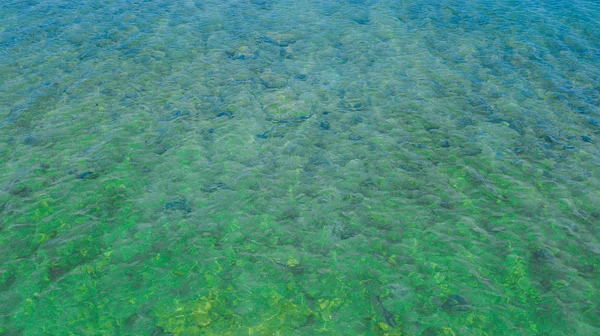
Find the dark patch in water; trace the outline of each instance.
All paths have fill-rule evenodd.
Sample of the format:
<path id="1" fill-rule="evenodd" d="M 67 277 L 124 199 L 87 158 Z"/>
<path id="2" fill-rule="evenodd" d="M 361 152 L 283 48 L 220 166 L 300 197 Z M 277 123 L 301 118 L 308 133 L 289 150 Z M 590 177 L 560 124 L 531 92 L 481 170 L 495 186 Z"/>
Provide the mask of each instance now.
<path id="1" fill-rule="evenodd" d="M 95 179 L 99 177 L 99 174 L 91 171 L 86 171 L 82 173 L 77 175 L 77 177 L 78 179 L 87 180 Z"/>
<path id="2" fill-rule="evenodd" d="M 228 111 L 224 112 L 221 112 L 216 115 L 216 118 L 225 118 L 225 117 L 229 119 L 233 119 L 235 117 L 233 113 Z"/>
<path id="3" fill-rule="evenodd" d="M 49 274 L 49 279 L 52 283 L 53 282 L 59 279 L 65 275 L 69 272 L 69 268 L 62 266 L 53 266 L 48 269 Z"/>
<path id="4" fill-rule="evenodd" d="M 313 114 L 309 114 L 311 115 L 307 115 L 295 117 L 291 117 L 282 119 L 278 119 L 271 117 L 267 117 L 267 120 L 272 121 L 278 124 L 297 124 L 305 121 L 311 118 Z"/>
<path id="5" fill-rule="evenodd" d="M 12 196 L 26 197 L 30 195 L 33 191 L 33 190 L 31 187 L 27 186 L 16 186 L 18 187 L 11 188 L 9 192 Z"/>
<path id="6" fill-rule="evenodd" d="M 380 296 L 376 296 L 377 301 L 382 311 L 383 316 L 385 321 L 389 326 L 393 328 L 397 327 L 397 323 L 395 319 L 394 314 L 392 313 L 384 306 Z"/>
<path id="7" fill-rule="evenodd" d="M 339 221 L 337 221 L 332 225 L 331 230 L 332 235 L 340 239 L 341 240 L 345 240 L 353 237 L 356 235 L 353 229 L 349 227 L 345 224 Z"/>
<path id="8" fill-rule="evenodd" d="M 165 210 L 174 211 L 184 211 L 188 213 L 192 211 L 191 207 L 184 198 L 183 200 L 169 202 L 165 204 Z"/>
<path id="9" fill-rule="evenodd" d="M 269 137 L 269 135 L 272 131 L 273 130 L 269 130 L 267 131 L 266 131 L 262 133 L 256 135 L 257 138 L 266 139 L 270 138 Z"/>
<path id="10" fill-rule="evenodd" d="M 359 135 L 353 133 L 349 135 L 348 138 L 353 141 L 359 141 L 363 140 L 363 137 Z"/>
<path id="11" fill-rule="evenodd" d="M 7 277 L 5 281 L 1 284 L 0 285 L 0 292 L 9 290 L 16 281 L 16 278 L 14 274 L 11 274 L 11 275 Z"/>
<path id="12" fill-rule="evenodd" d="M 459 153 L 459 155 L 464 156 L 474 156 L 478 155 L 482 153 L 482 150 L 478 148 L 462 148 Z"/>
<path id="13" fill-rule="evenodd" d="M 228 188 L 227 185 L 221 182 L 216 182 L 218 183 L 214 183 L 206 185 L 200 189 L 204 192 L 208 193 L 212 193 L 217 191 L 221 189 L 225 189 Z"/>
<path id="14" fill-rule="evenodd" d="M 300 211 L 295 207 L 290 207 L 286 209 L 281 213 L 280 218 L 282 220 L 295 220 L 300 217 Z"/>
<path id="15" fill-rule="evenodd" d="M 488 118 L 487 121 L 488 122 L 496 124 L 499 124 L 505 122 L 502 118 L 492 117 L 493 118 Z"/>
<path id="16" fill-rule="evenodd" d="M 296 42 L 296 40 L 291 38 L 286 39 L 276 40 L 268 36 L 262 36 L 258 39 L 261 41 L 270 44 L 280 47 L 284 48 Z"/>
<path id="17" fill-rule="evenodd" d="M 326 121 L 323 121 L 319 123 L 319 128 L 322 130 L 329 130 L 330 128 L 330 123 Z"/>
<path id="18" fill-rule="evenodd" d="M 542 264 L 550 262 L 552 262 L 553 258 L 554 258 L 552 254 L 546 249 L 537 249 L 533 251 L 533 259 L 536 264 Z"/>
<path id="19" fill-rule="evenodd" d="M 455 294 L 449 296 L 442 305 L 442 307 L 445 311 L 449 313 L 460 312 L 466 312 L 471 310 L 471 307 L 468 301 L 464 297 L 460 295 Z"/>
<path id="20" fill-rule="evenodd" d="M 171 121 L 185 118 L 189 118 L 191 115 L 191 113 L 189 111 L 185 110 L 174 110 L 169 114 L 162 118 L 166 121 Z"/>
<path id="21" fill-rule="evenodd" d="M 509 128 L 513 129 L 514 130 L 520 134 L 523 135 L 525 134 L 523 123 L 522 123 L 518 121 L 511 121 L 509 124 Z"/>
<path id="22" fill-rule="evenodd" d="M 365 16 L 366 17 L 360 17 L 353 20 L 355 22 L 361 25 L 365 25 L 370 23 L 370 22 L 369 18 Z"/>
<path id="23" fill-rule="evenodd" d="M 589 124 L 593 126 L 598 130 L 600 131 L 600 118 L 598 118 L 592 117 L 587 120 Z"/>
<path id="24" fill-rule="evenodd" d="M 303 80 L 303 81 L 307 79 L 308 75 L 307 77 L 307 74 L 298 74 L 294 76 L 294 78 L 299 80 Z"/>

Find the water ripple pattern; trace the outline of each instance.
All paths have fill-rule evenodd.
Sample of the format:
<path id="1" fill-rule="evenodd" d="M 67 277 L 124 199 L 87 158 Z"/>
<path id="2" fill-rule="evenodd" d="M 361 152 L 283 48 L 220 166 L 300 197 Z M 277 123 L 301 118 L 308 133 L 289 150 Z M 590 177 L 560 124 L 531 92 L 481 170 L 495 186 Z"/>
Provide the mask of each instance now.
<path id="1" fill-rule="evenodd" d="M 600 335 L 600 2 L 593 0 L 485 0 L 481 1 L 287 0 L 82 0 L 5 0 L 0 3 L 0 335 Z"/>

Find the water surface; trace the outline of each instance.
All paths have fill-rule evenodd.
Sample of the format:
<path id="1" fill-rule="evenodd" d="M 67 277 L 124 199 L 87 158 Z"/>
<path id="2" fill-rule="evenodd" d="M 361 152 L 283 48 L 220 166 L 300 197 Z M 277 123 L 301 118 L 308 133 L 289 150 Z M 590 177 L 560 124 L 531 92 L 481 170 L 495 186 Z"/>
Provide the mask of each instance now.
<path id="1" fill-rule="evenodd" d="M 197 1 L 6 1 L 0 7 L 0 335 L 600 335 L 600 191 L 600 4 L 596 1 L 414 1 L 279 1 L 257 0 Z"/>

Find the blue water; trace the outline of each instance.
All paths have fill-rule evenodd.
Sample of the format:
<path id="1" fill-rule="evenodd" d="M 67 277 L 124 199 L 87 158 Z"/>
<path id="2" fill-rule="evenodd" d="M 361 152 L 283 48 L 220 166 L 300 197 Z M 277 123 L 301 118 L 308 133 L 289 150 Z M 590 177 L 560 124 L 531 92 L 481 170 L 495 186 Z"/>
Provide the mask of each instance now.
<path id="1" fill-rule="evenodd" d="M 0 335 L 600 335 L 600 65 L 600 1 L 243 1 L 9 1 L 0 2 Z"/>

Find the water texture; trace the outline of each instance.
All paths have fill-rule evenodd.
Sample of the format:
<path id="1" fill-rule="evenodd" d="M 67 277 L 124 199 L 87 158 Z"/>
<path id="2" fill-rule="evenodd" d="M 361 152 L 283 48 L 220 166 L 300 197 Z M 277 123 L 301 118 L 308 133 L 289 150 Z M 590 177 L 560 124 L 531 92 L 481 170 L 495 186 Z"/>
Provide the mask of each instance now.
<path id="1" fill-rule="evenodd" d="M 399 1 L 193 0 L 26 1 L 4 0 L 0 4 L 0 335 L 600 335 L 600 3 L 594 0 Z"/>

